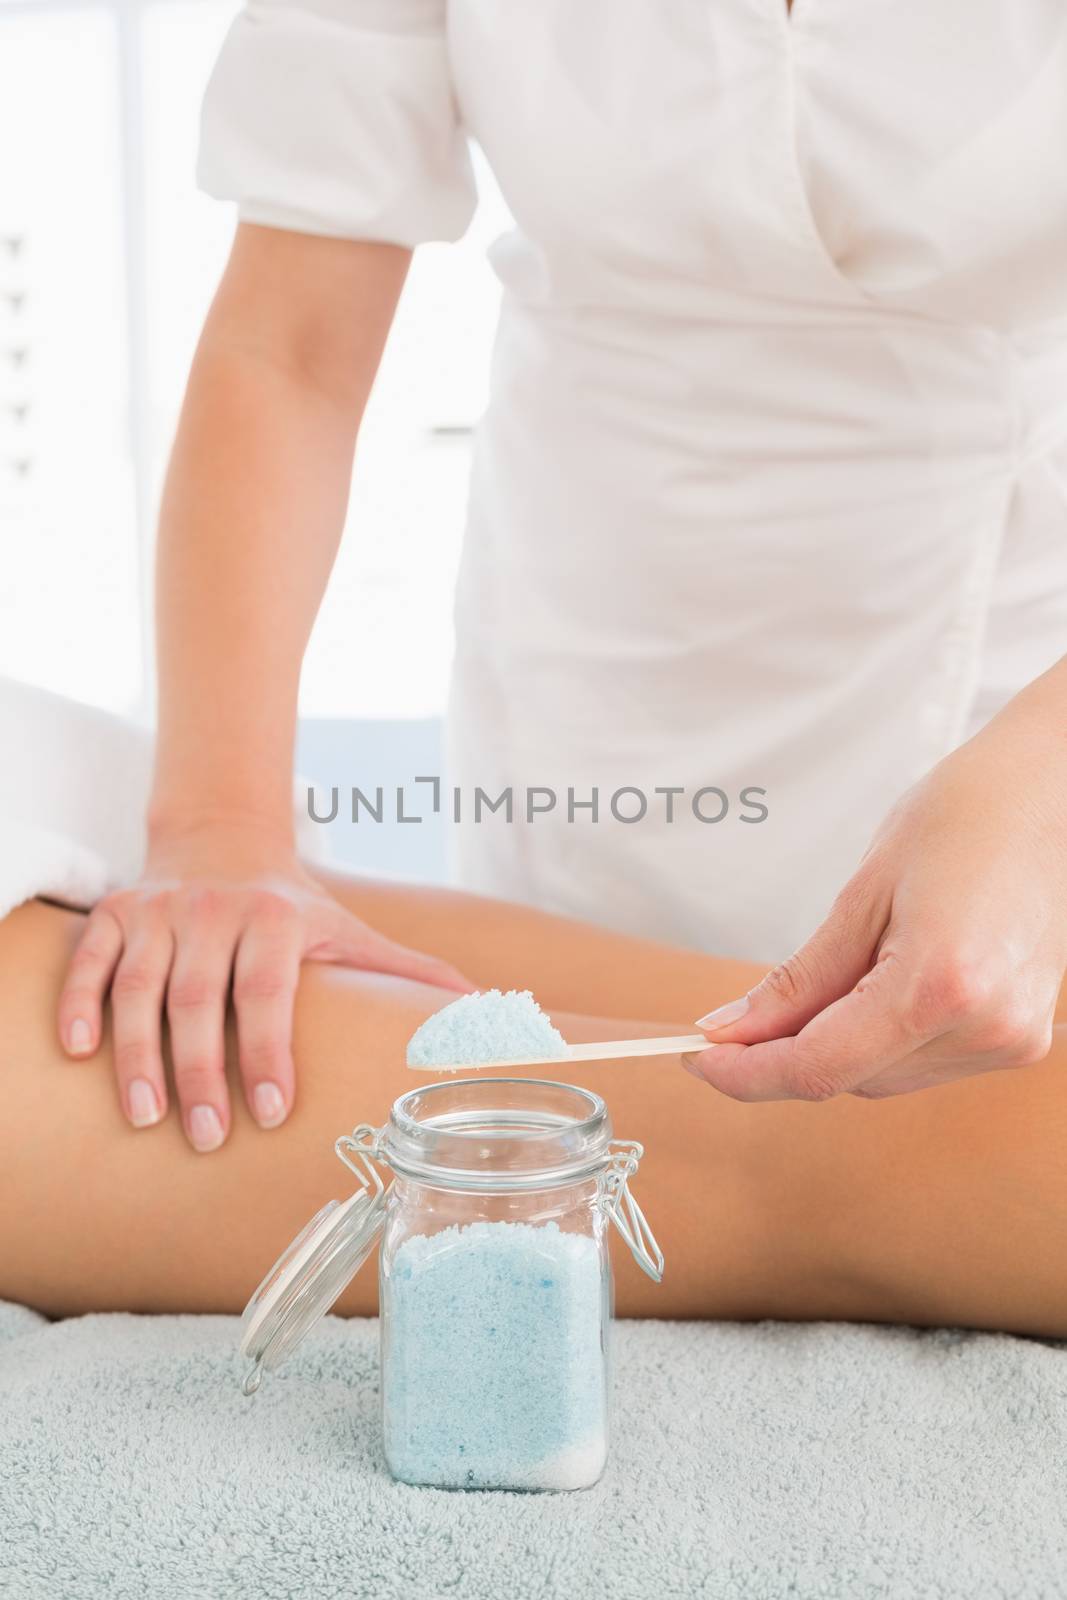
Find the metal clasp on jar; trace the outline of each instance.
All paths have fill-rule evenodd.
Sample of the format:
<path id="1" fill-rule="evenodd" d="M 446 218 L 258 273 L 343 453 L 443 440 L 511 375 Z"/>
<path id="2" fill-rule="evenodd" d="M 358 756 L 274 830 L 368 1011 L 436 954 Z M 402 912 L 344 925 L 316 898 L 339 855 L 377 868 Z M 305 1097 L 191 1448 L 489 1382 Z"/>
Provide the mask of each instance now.
<path id="1" fill-rule="evenodd" d="M 629 1189 L 629 1180 L 637 1170 L 644 1151 L 640 1142 L 616 1141 L 611 1142 L 609 1164 L 600 1176 L 600 1204 L 627 1244 L 637 1264 L 657 1283 L 662 1280 L 664 1265 L 663 1254 L 639 1205 Z"/>
<path id="2" fill-rule="evenodd" d="M 351 1133 L 341 1136 L 335 1142 L 334 1149 L 337 1156 L 359 1180 L 362 1187 L 371 1191 L 372 1198 L 384 1193 L 384 1185 L 381 1177 L 371 1158 L 381 1159 L 379 1145 L 382 1131 L 369 1124 L 360 1124 Z"/>

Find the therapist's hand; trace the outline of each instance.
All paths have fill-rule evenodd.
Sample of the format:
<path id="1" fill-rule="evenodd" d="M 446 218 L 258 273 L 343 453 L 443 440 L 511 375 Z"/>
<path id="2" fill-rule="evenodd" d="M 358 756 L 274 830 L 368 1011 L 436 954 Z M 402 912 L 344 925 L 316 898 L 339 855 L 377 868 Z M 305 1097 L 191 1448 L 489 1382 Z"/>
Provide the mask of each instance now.
<path id="1" fill-rule="evenodd" d="M 863 861 L 812 938 L 750 993 L 697 1023 L 716 1047 L 686 1059 L 688 1068 L 728 1095 L 746 1102 L 792 1098 L 817 1102 L 844 1093 L 874 1098 L 903 1093 L 971 1074 L 1034 1063 L 1048 1054 L 1057 999 L 1067 963 L 1067 712 L 1061 699 L 1046 692 L 1028 691 L 966 745 L 945 759 L 893 809 Z"/>
<path id="2" fill-rule="evenodd" d="M 458 991 L 473 987 L 449 964 L 392 942 L 348 912 L 302 869 L 289 852 L 253 846 L 247 834 L 190 839 L 153 849 L 142 881 L 101 901 L 92 911 L 71 962 L 59 1003 L 59 1032 L 65 1051 L 75 1059 L 93 1055 L 101 1042 L 104 999 L 110 994 L 112 1051 L 123 1110 L 134 1128 L 151 1126 L 163 1117 L 168 1101 L 161 1036 L 166 1015 L 174 1085 L 185 1135 L 196 1150 L 206 1153 L 222 1145 L 230 1128 L 230 1108 L 225 1073 L 224 1023 L 230 998 L 235 1012 L 240 1075 L 249 1109 L 261 1128 L 277 1128 L 292 1110 L 295 1083 L 291 1039 L 294 1002 L 301 962 L 318 961 L 393 974 Z"/>

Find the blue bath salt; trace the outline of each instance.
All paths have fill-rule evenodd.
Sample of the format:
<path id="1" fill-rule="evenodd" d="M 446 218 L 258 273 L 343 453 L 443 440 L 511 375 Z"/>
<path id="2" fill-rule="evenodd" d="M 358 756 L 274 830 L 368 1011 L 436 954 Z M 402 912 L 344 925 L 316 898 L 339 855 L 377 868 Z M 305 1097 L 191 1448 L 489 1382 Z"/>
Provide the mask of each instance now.
<path id="1" fill-rule="evenodd" d="M 567 1050 L 566 1041 L 545 1015 L 529 991 L 491 991 L 465 995 L 429 1017 L 413 1034 L 406 1049 L 408 1066 L 463 1066 L 495 1061 L 521 1061 L 525 1059 L 564 1058 Z"/>
<path id="2" fill-rule="evenodd" d="M 392 1474 L 404 1482 L 452 1488 L 574 1489 L 594 1484 L 603 1470 L 607 1447 L 608 1378 L 604 1338 L 606 1289 L 597 1241 L 589 1235 L 565 1232 L 558 1225 L 480 1221 L 406 1239 L 398 1249 L 383 1283 L 383 1422 L 386 1457 Z"/>

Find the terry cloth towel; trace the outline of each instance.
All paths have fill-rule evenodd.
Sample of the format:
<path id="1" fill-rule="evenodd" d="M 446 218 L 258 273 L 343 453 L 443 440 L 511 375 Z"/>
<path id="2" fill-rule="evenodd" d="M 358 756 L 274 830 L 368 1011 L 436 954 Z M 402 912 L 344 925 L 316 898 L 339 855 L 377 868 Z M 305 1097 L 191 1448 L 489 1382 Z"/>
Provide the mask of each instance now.
<path id="1" fill-rule="evenodd" d="M 1058 1346 L 1004 1336 L 843 1325 L 620 1323 L 616 1330 L 616 1428 L 607 1475 L 594 1490 L 565 1494 L 468 1493 L 408 1487 L 388 1478 L 379 1450 L 376 1322 L 328 1320 L 251 1400 L 240 1394 L 236 1318 L 95 1316 L 51 1324 L 21 1307 L 0 1306 L 0 1594 L 16 1600 L 681 1600 L 1062 1600 L 1067 1590 L 1067 1356 Z"/>
<path id="2" fill-rule="evenodd" d="M 0 748 L 6 753 L 0 764 L 0 918 L 29 898 L 41 895 L 81 909 L 88 908 L 109 891 L 138 878 L 145 850 L 144 818 L 151 780 L 152 736 L 144 727 L 29 685 L 0 676 Z M 297 822 L 300 849 L 311 859 L 322 858 L 323 836 L 298 809 Z"/>

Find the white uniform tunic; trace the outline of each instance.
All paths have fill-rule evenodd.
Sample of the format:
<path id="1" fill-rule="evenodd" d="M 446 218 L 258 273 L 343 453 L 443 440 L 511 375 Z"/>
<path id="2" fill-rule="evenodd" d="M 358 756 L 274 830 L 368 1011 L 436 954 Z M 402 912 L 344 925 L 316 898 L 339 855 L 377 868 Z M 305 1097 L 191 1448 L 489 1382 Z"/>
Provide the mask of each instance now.
<path id="1" fill-rule="evenodd" d="M 785 955 L 818 921 L 895 796 L 1067 648 L 1067 5 L 1052 0 L 797 0 L 792 19 L 778 0 L 253 0 L 232 30 L 206 98 L 201 179 L 210 192 L 238 199 L 245 218 L 282 227 L 407 243 L 459 235 L 474 206 L 466 138 L 481 144 L 518 224 L 493 252 L 505 292 L 488 413 L 479 435 L 459 596 L 451 731 L 456 783 L 556 789 L 557 809 L 530 822 L 489 818 L 460 830 L 463 878 L 474 886 L 677 941 L 769 960 Z M 642 822 L 615 821 L 607 803 L 625 785 L 650 797 Z M 731 804 L 719 823 L 698 821 L 689 797 L 714 784 Z M 766 821 L 743 821 L 740 790 L 765 789 Z M 601 819 L 566 807 L 600 790 Z M 684 789 L 666 822 L 664 787 Z"/>

